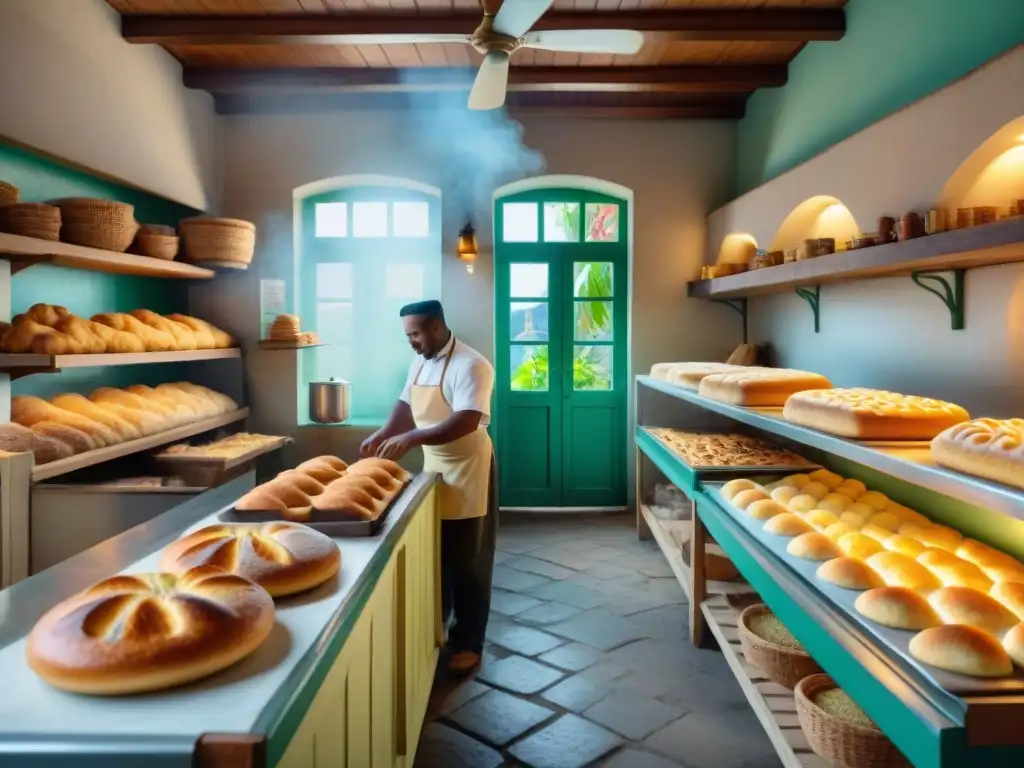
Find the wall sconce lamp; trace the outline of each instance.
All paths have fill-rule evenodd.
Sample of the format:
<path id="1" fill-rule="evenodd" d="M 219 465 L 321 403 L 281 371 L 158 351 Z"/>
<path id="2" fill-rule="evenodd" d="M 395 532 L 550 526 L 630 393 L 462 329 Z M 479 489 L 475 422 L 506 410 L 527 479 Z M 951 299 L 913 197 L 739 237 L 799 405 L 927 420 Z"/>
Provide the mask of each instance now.
<path id="1" fill-rule="evenodd" d="M 475 231 L 470 223 L 467 223 L 459 233 L 456 251 L 457 255 L 461 261 L 465 263 L 467 272 L 472 274 L 474 270 L 474 264 L 479 252 L 478 242 Z"/>

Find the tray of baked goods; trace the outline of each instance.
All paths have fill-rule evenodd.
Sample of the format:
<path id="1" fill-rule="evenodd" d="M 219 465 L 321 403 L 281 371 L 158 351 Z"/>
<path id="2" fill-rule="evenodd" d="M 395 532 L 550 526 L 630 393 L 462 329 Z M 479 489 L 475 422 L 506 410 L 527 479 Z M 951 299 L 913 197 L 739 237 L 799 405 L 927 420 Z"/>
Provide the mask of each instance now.
<path id="1" fill-rule="evenodd" d="M 854 622 L 865 629 L 885 649 L 946 690 L 957 695 L 1001 694 L 1024 690 L 1024 562 L 985 544 L 969 539 L 853 479 L 823 469 L 781 477 L 759 475 L 705 488 L 739 525 Z"/>
<path id="2" fill-rule="evenodd" d="M 163 463 L 177 466 L 188 465 L 216 466 L 226 470 L 236 467 L 271 451 L 275 450 L 292 441 L 291 437 L 247 433 L 241 432 L 214 441 L 198 445 L 180 443 L 168 447 L 154 457 Z"/>
<path id="3" fill-rule="evenodd" d="M 375 458 L 363 459 L 350 465 L 335 456 L 320 456 L 302 463 L 253 489 L 219 517 L 226 522 L 269 522 L 279 520 L 299 522 L 328 535 L 338 537 L 363 537 L 376 535 L 383 525 L 394 502 L 412 479 L 412 475 L 393 461 Z"/>
<path id="4" fill-rule="evenodd" d="M 816 469 L 818 465 L 791 451 L 766 440 L 738 433 L 721 434 L 660 427 L 648 427 L 644 429 L 691 470 L 700 474 L 740 473 L 745 472 L 780 472 Z"/>

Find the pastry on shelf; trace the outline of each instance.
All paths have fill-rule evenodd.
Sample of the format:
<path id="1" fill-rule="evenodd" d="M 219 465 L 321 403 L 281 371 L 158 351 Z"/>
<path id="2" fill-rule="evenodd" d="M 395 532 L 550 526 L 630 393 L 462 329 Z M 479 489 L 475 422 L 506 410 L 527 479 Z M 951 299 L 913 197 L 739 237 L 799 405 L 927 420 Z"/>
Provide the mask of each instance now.
<path id="1" fill-rule="evenodd" d="M 155 458 L 183 458 L 224 459 L 229 460 L 246 454 L 258 448 L 278 443 L 284 439 L 279 436 L 257 434 L 241 432 L 201 445 L 191 445 L 183 443 L 170 446 L 158 454 Z"/>
<path id="2" fill-rule="evenodd" d="M 274 342 L 287 342 L 299 344 L 301 336 L 301 321 L 298 316 L 290 314 L 278 314 L 274 319 L 268 328 L 266 340 Z"/>
<path id="3" fill-rule="evenodd" d="M 1013 670 L 1011 658 L 999 641 L 989 634 L 975 627 L 959 624 L 947 624 L 926 629 L 913 637 L 910 642 L 909 649 L 912 656 L 923 663 L 946 671 L 975 677 L 994 678 L 1009 676 Z"/>
<path id="4" fill-rule="evenodd" d="M 284 521 L 261 524 L 218 524 L 205 527 L 174 542 L 162 552 L 160 570 L 176 573 L 182 573 L 199 566 L 212 566 L 255 582 L 265 589 L 271 596 L 280 597 L 305 591 L 321 585 L 337 573 L 341 564 L 341 553 L 336 543 L 325 535 L 306 526 Z"/>
<path id="5" fill-rule="evenodd" d="M 1000 420 L 987 418 L 979 418 L 951 426 L 933 439 L 931 445 L 931 456 L 941 465 L 961 472 L 1019 488 L 1024 489 L 1024 419 L 1017 418 Z"/>
<path id="6" fill-rule="evenodd" d="M 791 395 L 800 391 L 831 388 L 831 382 L 822 375 L 810 372 L 788 369 L 751 368 L 706 376 L 701 379 L 698 392 L 701 396 L 713 400 L 739 406 L 752 407 L 782 407 Z"/>
<path id="7" fill-rule="evenodd" d="M 180 323 L 190 328 L 195 336 L 199 349 L 215 348 L 219 349 L 237 347 L 237 341 L 228 333 L 201 319 L 178 313 L 173 313 L 165 316 L 170 320 Z"/>
<path id="8" fill-rule="evenodd" d="M 111 577 L 54 606 L 39 619 L 28 636 L 26 647 L 27 664 L 45 681 L 58 689 L 82 694 L 121 695 L 163 690 L 203 678 L 225 669 L 255 651 L 269 637 L 276 616 L 273 600 L 266 590 L 251 581 L 211 566 L 190 569 L 179 575 L 168 573 L 125 574 Z"/>
<path id="9" fill-rule="evenodd" d="M 927 599 L 916 590 L 900 586 L 885 586 L 863 592 L 856 600 L 855 607 L 860 614 L 880 625 L 896 629 L 913 630 L 921 630 L 941 625 L 942 620 Z"/>
<path id="10" fill-rule="evenodd" d="M 870 389 L 833 389 L 824 388 L 794 393 L 785 403 L 783 417 L 790 422 L 844 437 L 863 440 L 931 440 L 944 430 L 969 418 L 967 411 L 955 404 L 929 398 Z"/>
<path id="11" fill-rule="evenodd" d="M 807 466 L 809 462 L 793 452 L 778 447 L 766 441 L 740 434 L 713 434 L 695 433 L 669 428 L 650 428 L 650 433 L 664 444 L 677 456 L 690 466 L 696 468 L 734 466 L 796 467 Z"/>

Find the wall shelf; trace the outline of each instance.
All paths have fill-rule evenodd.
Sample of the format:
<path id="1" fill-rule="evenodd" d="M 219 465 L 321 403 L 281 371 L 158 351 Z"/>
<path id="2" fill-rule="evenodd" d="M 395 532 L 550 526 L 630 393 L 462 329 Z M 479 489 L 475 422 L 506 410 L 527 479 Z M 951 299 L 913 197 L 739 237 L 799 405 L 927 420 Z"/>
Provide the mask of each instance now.
<path id="1" fill-rule="evenodd" d="M 175 279 L 210 279 L 216 275 L 215 271 L 177 261 L 166 260 L 126 253 L 119 253 L 65 243 L 45 240 L 0 232 L 0 258 L 10 261 L 12 274 L 38 264 L 48 264 L 76 269 L 114 274 Z"/>
<path id="2" fill-rule="evenodd" d="M 86 452 L 45 464 L 35 466 L 32 470 L 32 482 L 48 479 L 119 458 L 175 442 L 246 419 L 249 414 L 249 408 L 242 408 L 218 416 L 198 421 L 156 434 L 91 451 Z"/>
<path id="3" fill-rule="evenodd" d="M 689 297 L 717 300 L 784 292 L 803 287 L 888 276 L 909 276 L 915 273 L 957 270 L 1011 263 L 1024 262 L 1024 216 L 971 228 L 945 232 L 901 242 L 842 252 L 708 280 L 693 281 L 688 284 Z"/>
<path id="4" fill-rule="evenodd" d="M 0 373 L 9 374 L 12 380 L 37 373 L 57 373 L 63 370 L 93 367 L 168 363 L 241 358 L 241 349 L 236 347 L 220 349 L 135 353 L 92 354 L 68 355 L 20 354 L 0 353 Z"/>

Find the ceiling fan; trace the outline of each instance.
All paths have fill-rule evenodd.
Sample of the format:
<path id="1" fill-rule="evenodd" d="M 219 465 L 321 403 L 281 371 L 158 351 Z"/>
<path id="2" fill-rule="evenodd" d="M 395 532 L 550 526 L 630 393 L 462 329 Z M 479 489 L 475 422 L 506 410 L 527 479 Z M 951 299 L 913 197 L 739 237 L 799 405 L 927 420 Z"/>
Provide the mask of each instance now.
<path id="1" fill-rule="evenodd" d="M 485 56 L 470 92 L 468 106 L 474 110 L 489 110 L 499 108 L 505 103 L 511 54 L 520 48 L 531 48 L 561 52 L 632 55 L 639 51 L 644 41 L 643 33 L 631 30 L 566 30 L 530 31 L 532 27 L 553 4 L 554 0 L 482 0 L 484 18 L 472 35 L 430 34 L 375 40 L 378 44 L 399 43 L 443 43 L 460 42 L 469 44 Z"/>

